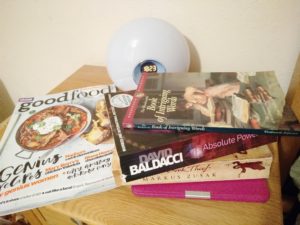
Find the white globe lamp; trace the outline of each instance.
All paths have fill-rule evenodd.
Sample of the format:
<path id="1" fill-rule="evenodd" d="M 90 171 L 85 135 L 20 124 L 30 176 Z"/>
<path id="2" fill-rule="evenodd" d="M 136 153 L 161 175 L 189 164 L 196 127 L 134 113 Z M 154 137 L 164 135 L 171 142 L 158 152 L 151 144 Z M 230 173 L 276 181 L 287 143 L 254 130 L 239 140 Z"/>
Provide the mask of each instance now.
<path id="1" fill-rule="evenodd" d="M 135 90 L 142 72 L 156 72 L 160 73 L 165 72 L 184 72 L 188 71 L 190 60 L 190 54 L 187 42 L 184 36 L 173 26 L 162 20 L 154 18 L 142 18 L 130 22 L 119 29 L 110 42 L 108 50 L 107 65 L 108 72 L 113 82 L 122 90 Z"/>

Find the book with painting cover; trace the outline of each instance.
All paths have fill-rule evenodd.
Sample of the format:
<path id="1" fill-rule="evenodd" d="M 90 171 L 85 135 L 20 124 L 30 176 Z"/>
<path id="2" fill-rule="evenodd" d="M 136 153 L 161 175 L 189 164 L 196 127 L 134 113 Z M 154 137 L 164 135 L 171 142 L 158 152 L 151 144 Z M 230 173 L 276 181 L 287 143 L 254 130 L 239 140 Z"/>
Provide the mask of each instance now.
<path id="1" fill-rule="evenodd" d="M 117 151 L 122 175 L 125 183 L 145 177 L 174 169 L 202 162 L 223 156 L 263 145 L 277 140 L 276 136 L 267 135 L 245 134 L 212 133 L 206 132 L 182 132 L 167 130 L 163 131 L 159 130 L 150 130 L 124 129 L 122 126 L 122 120 L 131 102 L 133 92 L 105 93 L 105 98 Z"/>
<path id="2" fill-rule="evenodd" d="M 125 184 L 132 185 L 151 184 L 195 182 L 215 181 L 234 180 L 259 179 L 265 179 L 269 178 L 270 170 L 272 163 L 272 153 L 267 144 L 258 147 L 235 153 L 203 162 L 191 165 L 173 170 L 151 176 L 129 182 Z"/>
<path id="3" fill-rule="evenodd" d="M 111 189 L 117 187 L 112 170 L 112 154 L 115 148 L 104 99 L 104 93 L 117 91 L 114 85 L 100 85 L 102 86 L 89 87 L 52 94 L 19 99 L 12 114 L 8 125 L 1 139 L 0 146 L 0 216 L 42 206 L 56 202 L 80 197 L 86 195 Z"/>
<path id="4" fill-rule="evenodd" d="M 128 128 L 153 129 L 172 130 L 195 131 L 223 132 L 240 133 L 249 133 L 279 135 L 300 135 L 300 124 L 289 107 L 285 105 L 285 96 L 276 78 L 275 72 L 256 72 L 252 73 L 226 72 L 221 73 L 181 73 L 143 74 L 140 80 L 131 105 L 126 114 L 123 121 L 123 127 Z"/>

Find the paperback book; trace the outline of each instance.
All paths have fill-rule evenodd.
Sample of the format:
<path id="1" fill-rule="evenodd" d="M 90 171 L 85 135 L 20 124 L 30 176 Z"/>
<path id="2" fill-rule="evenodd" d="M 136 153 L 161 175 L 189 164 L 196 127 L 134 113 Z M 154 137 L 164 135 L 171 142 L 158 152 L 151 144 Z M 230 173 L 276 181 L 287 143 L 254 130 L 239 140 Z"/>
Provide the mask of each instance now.
<path id="1" fill-rule="evenodd" d="M 122 127 L 122 120 L 131 102 L 133 92 L 121 92 L 117 93 L 109 93 L 105 95 L 106 102 L 110 119 L 114 138 L 118 155 L 123 178 L 125 182 L 131 181 L 174 169 L 184 167 L 234 153 L 260 146 L 277 140 L 276 136 L 267 135 L 245 134 L 214 133 L 204 132 L 185 132 L 166 130 L 148 130 L 126 129 Z"/>
<path id="2" fill-rule="evenodd" d="M 183 73 L 143 74 L 140 80 L 131 105 L 126 114 L 123 121 L 123 127 L 128 128 L 153 129 L 188 131 L 199 131 L 264 134 L 275 135 L 300 135 L 300 126 L 297 119 L 291 110 L 285 104 L 285 96 L 276 78 L 275 72 L 257 72 L 251 73 L 226 72 L 222 73 Z"/>
<path id="3" fill-rule="evenodd" d="M 112 171 L 112 156 L 115 146 L 106 109 L 104 98 L 104 93 L 117 91 L 114 85 L 104 85 L 72 90 L 56 94 L 51 94 L 39 97 L 21 98 L 17 103 L 6 130 L 0 142 L 0 215 L 5 215 L 49 204 L 115 188 L 116 184 Z"/>
<path id="4" fill-rule="evenodd" d="M 175 183 L 183 183 L 211 181 L 239 180 L 254 179 L 265 179 L 269 178 L 270 171 L 272 163 L 272 153 L 267 144 L 255 148 L 221 157 L 207 161 L 184 167 L 158 174 L 133 181 L 125 184 L 133 185 L 150 184 Z"/>

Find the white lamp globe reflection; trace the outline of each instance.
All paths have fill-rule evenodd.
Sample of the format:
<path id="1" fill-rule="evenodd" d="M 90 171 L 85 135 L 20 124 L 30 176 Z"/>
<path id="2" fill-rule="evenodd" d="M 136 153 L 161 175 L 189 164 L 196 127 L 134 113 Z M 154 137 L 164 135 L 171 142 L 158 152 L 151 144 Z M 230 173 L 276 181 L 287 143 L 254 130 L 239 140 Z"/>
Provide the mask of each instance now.
<path id="1" fill-rule="evenodd" d="M 162 20 L 154 18 L 141 18 L 128 23 L 119 29 L 110 42 L 108 50 L 107 65 L 108 72 L 113 82 L 123 91 L 136 89 L 140 76 L 142 72 L 155 72 L 159 73 L 168 72 L 187 72 L 190 64 L 190 54 L 187 42 L 184 36 L 173 26 Z"/>

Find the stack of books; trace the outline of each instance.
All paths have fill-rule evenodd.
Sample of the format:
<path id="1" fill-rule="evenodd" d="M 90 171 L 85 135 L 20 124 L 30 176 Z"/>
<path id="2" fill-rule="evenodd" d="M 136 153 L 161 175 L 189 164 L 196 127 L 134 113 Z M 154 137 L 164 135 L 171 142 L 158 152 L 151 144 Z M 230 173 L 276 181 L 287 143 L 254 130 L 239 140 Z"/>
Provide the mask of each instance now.
<path id="1" fill-rule="evenodd" d="M 268 195 L 267 180 L 272 162 L 272 156 L 268 144 L 276 141 L 278 135 L 299 135 L 300 131 L 298 122 L 291 111 L 284 107 L 284 96 L 272 71 L 260 73 L 198 73 L 176 74 L 144 74 L 141 78 L 137 90 L 129 92 L 117 92 L 115 85 L 105 85 L 76 89 L 54 94 L 19 99 L 0 143 L 0 216 L 17 212 L 116 188 L 122 185 L 131 185 L 133 193 L 140 196 L 194 198 L 245 201 L 267 201 Z"/>
<path id="2" fill-rule="evenodd" d="M 285 106 L 284 94 L 273 72 L 239 73 L 230 73 L 187 73 L 143 74 L 135 91 L 127 92 L 107 93 L 105 97 L 117 151 L 116 168 L 120 167 L 122 184 L 131 185 L 133 193 L 140 196 L 163 197 L 180 197 L 248 201 L 266 201 L 269 196 L 267 181 L 270 171 L 272 160 L 272 154 L 267 144 L 277 141 L 278 135 L 300 135 L 300 128 L 298 122 L 291 110 Z M 240 187 L 240 191 L 236 191 L 236 186 Z"/>

